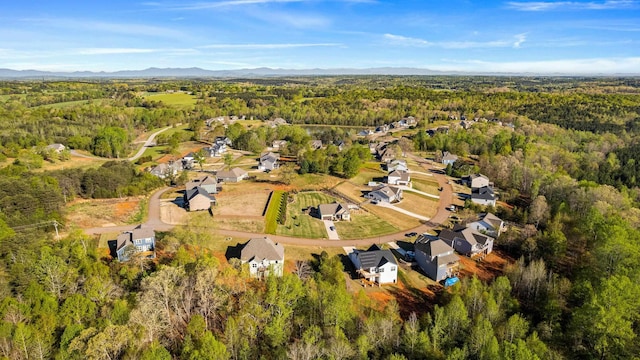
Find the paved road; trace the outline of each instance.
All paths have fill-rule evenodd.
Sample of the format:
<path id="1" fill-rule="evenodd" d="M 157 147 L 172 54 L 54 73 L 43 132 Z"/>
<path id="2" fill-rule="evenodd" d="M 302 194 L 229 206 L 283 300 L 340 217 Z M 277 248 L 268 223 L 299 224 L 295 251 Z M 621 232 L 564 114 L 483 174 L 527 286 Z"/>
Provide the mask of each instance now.
<path id="1" fill-rule="evenodd" d="M 144 153 L 147 148 L 151 146 L 156 136 L 161 133 L 171 128 L 171 126 L 161 129 L 150 135 L 136 154 L 126 159 L 124 159 L 133 162 L 137 160 Z M 115 159 L 109 158 L 104 158 L 91 155 L 88 155 L 80 153 L 75 150 L 71 150 L 70 152 L 72 156 L 80 157 L 85 158 L 92 159 L 111 160 Z"/>
<path id="2" fill-rule="evenodd" d="M 244 239 L 267 236 L 277 243 L 306 246 L 337 247 L 355 246 L 360 247 L 390 242 L 405 239 L 404 233 L 409 232 L 423 233 L 430 231 L 447 220 L 450 214 L 447 208 L 451 206 L 453 191 L 451 185 L 447 183 L 447 179 L 445 175 L 435 171 L 434 177 L 443 189 L 440 195 L 440 199 L 437 214 L 427 222 L 413 229 L 406 229 L 399 233 L 363 239 L 351 240 L 343 240 L 313 239 L 264 234 L 232 230 L 216 230 L 220 234 L 232 237 L 236 239 Z M 157 230 L 163 231 L 167 231 L 175 227 L 169 224 L 163 223 L 160 218 L 160 197 L 164 192 L 173 188 L 167 187 L 155 192 L 151 197 L 149 201 L 149 215 L 146 224 Z M 105 227 L 85 229 L 86 234 L 98 234 L 122 231 L 133 229 L 134 225 L 126 225 L 128 226 Z M 409 155 L 417 161 L 425 170 L 430 171 L 433 167 L 423 159 L 414 155 Z"/>

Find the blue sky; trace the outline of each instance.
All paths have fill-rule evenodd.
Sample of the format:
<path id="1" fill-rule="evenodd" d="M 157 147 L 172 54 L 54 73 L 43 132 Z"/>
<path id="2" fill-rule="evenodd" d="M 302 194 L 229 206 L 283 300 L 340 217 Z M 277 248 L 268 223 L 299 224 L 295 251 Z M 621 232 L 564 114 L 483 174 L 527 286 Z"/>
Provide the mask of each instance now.
<path id="1" fill-rule="evenodd" d="M 233 0 L 81 1 L 33 0 L 29 1 L 3 1 L 0 5 L 0 68 L 64 71 L 111 71 L 152 67 L 198 67 L 215 70 L 266 67 L 291 69 L 330 68 L 411 67 L 447 71 L 515 72 L 592 74 L 601 73 L 640 73 L 640 0 L 549 1 L 363 0 Z"/>

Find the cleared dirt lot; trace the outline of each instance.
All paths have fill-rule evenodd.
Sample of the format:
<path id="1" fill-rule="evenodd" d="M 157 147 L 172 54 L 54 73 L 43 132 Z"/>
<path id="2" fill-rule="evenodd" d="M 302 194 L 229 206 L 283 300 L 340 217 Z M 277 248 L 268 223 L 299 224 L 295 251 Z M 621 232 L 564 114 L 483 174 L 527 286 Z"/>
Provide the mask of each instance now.
<path id="1" fill-rule="evenodd" d="M 139 209 L 141 197 L 130 197 L 119 199 L 90 199 L 92 200 L 81 199 L 75 200 L 67 206 L 67 223 L 81 227 L 94 227 L 120 225 L 128 224 L 132 219 Z"/>
<path id="2" fill-rule="evenodd" d="M 258 192 L 226 192 L 224 191 L 215 195 L 218 205 L 213 208 L 214 216 L 231 216 L 235 215 L 254 216 L 262 216 L 271 191 L 267 190 L 263 190 Z"/>

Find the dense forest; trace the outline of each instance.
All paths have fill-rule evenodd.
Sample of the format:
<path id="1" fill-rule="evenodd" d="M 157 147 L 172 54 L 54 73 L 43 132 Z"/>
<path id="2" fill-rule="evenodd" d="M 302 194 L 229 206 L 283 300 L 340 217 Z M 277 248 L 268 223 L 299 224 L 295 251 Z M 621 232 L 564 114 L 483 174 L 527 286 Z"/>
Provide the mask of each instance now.
<path id="1" fill-rule="evenodd" d="M 10 359 L 52 358 L 61 359 L 258 359 L 623 359 L 640 357 L 640 165 L 640 79 L 443 77 L 324 77 L 314 78 L 208 81 L 0 82 L 0 146 L 6 163 L 0 174 L 0 356 Z M 415 115 L 419 125 L 398 137 L 398 145 L 421 153 L 449 150 L 464 159 L 448 170 L 456 176 L 480 171 L 492 178 L 507 206 L 497 207 L 497 214 L 514 226 L 497 240 L 497 246 L 515 261 L 490 283 L 467 277 L 454 287 L 428 295 L 421 289 L 406 288 L 421 301 L 409 303 L 400 291 L 394 299 L 382 305 L 361 291 L 349 292 L 346 287 L 341 258 L 318 253 L 313 261 L 296 263 L 293 273 L 263 281 L 249 280 L 247 270 L 236 262 L 224 263 L 200 246 L 212 235 L 189 226 L 159 235 L 158 249 L 163 255 L 157 263 L 138 259 L 125 263 L 116 262 L 95 248 L 95 241 L 76 231 L 57 241 L 47 228 L 25 232 L 19 226 L 45 221 L 64 221 L 64 202 L 73 197 L 115 197 L 145 193 L 161 184 L 127 162 L 108 162 L 96 169 L 36 171 L 39 155 L 31 148 L 58 142 L 108 157 L 125 157 L 136 133 L 181 122 L 193 124 L 222 115 L 240 115 L 267 120 L 280 116 L 295 124 L 327 124 L 336 126 L 323 134 L 326 141 L 348 140 L 354 159 L 362 148 L 340 125 L 368 127 Z M 310 136 L 296 127 L 245 129 L 231 125 L 223 132 L 248 151 L 259 152 L 258 148 L 277 138 L 289 140 L 288 156 L 298 156 L 299 170 L 352 176 L 332 147 L 318 151 L 301 151 Z M 192 107 L 177 107 L 143 98 L 143 92 L 190 91 L 198 100 Z M 469 130 L 456 125 L 461 117 L 477 120 Z M 446 125 L 450 130 L 429 136 L 425 130 Z M 50 108 L 47 104 L 81 100 L 71 106 Z"/>

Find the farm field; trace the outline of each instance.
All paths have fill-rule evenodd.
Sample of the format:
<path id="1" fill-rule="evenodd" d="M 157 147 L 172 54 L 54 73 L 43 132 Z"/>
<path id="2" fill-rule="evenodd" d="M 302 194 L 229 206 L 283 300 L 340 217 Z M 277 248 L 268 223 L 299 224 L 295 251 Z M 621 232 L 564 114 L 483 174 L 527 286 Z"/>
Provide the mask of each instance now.
<path id="1" fill-rule="evenodd" d="M 196 104 L 197 100 L 194 96 L 186 93 L 178 92 L 176 93 L 145 93 L 143 99 L 155 101 L 162 101 L 164 104 L 172 106 L 180 106 L 191 107 Z"/>
<path id="2" fill-rule="evenodd" d="M 80 100 L 64 102 L 49 104 L 36 106 L 35 108 L 56 109 L 60 109 L 79 106 L 84 105 L 96 105 L 103 106 L 108 105 L 111 100 L 109 99 L 89 99 L 87 100 Z"/>

